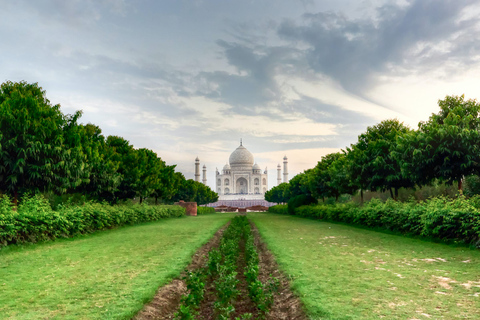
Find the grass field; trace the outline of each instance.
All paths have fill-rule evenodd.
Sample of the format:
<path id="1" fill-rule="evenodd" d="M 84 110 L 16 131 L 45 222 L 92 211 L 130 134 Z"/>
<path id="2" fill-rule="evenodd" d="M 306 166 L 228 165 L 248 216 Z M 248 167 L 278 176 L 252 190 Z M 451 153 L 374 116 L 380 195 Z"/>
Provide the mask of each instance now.
<path id="1" fill-rule="evenodd" d="M 0 319 L 129 319 L 152 297 L 159 286 L 167 283 L 181 272 L 190 260 L 194 252 L 212 236 L 224 224 L 235 215 L 232 214 L 212 214 L 195 217 L 172 218 L 145 224 L 98 232 L 92 235 L 46 243 L 16 247 L 8 247 L 0 250 Z"/>
<path id="2" fill-rule="evenodd" d="M 341 225 L 290 216 L 261 213 L 254 213 L 247 216 L 257 225 L 263 238 L 276 257 L 281 269 L 291 277 L 293 289 L 299 295 L 312 319 L 480 319 L 480 251 L 429 242 Z"/>

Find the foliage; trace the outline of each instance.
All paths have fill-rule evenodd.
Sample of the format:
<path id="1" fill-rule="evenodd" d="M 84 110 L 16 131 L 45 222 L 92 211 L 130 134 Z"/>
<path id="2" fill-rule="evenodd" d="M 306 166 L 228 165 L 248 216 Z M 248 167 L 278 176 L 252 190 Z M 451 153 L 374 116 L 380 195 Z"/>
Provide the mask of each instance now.
<path id="1" fill-rule="evenodd" d="M 439 100 L 440 112 L 432 115 L 427 122 L 420 122 L 418 131 L 407 134 L 399 138 L 399 144 L 395 155 L 402 162 L 402 173 L 420 185 L 427 184 L 434 179 L 440 179 L 448 183 L 457 182 L 460 190 L 463 176 L 480 173 L 480 163 L 476 160 L 480 158 L 480 149 L 479 138 L 480 120 L 479 116 L 480 104 L 473 100 L 465 101 L 464 96 L 448 96 L 443 100 Z"/>
<path id="2" fill-rule="evenodd" d="M 392 197 L 396 199 L 392 191 L 394 187 L 396 191 L 402 187 L 413 187 L 414 183 L 402 174 L 399 160 L 391 155 L 397 146 L 396 141 L 398 137 L 405 135 L 412 131 L 396 119 L 382 121 L 377 125 L 367 128 L 366 132 L 359 135 L 357 144 L 352 145 L 352 152 L 357 152 L 362 155 L 355 164 L 361 176 L 366 182 L 362 184 L 369 190 L 382 190 L 380 191 L 390 190 Z M 358 185 L 362 185 L 361 181 Z"/>
<path id="3" fill-rule="evenodd" d="M 288 214 L 288 205 L 276 205 L 268 208 L 268 212 L 280 214 Z"/>
<path id="4" fill-rule="evenodd" d="M 470 175 L 465 178 L 464 190 L 464 194 L 467 196 L 472 197 L 476 195 L 480 195 L 480 176 L 476 175 Z"/>
<path id="5" fill-rule="evenodd" d="M 301 194 L 292 198 L 288 201 L 287 210 L 289 214 L 295 214 L 295 209 L 299 207 L 305 205 L 314 204 L 318 203 L 316 199 L 310 196 L 302 194 Z"/>
<path id="6" fill-rule="evenodd" d="M 87 172 L 78 136 L 78 127 L 76 123 L 82 112 L 77 112 L 73 115 L 64 115 L 60 110 L 60 105 L 52 105 L 46 97 L 45 91 L 36 83 L 30 84 L 23 82 L 16 83 L 8 81 L 0 86 L 0 185 L 0 191 L 13 195 L 16 202 L 19 193 L 30 191 L 35 192 L 55 191 L 61 193 L 78 186 L 85 181 Z"/>
<path id="7" fill-rule="evenodd" d="M 185 209 L 179 206 L 150 206 L 146 205 L 116 206 L 87 202 L 81 206 L 69 206 L 61 208 L 57 211 L 52 210 L 48 201 L 41 195 L 30 196 L 24 196 L 18 207 L 18 211 L 12 211 L 7 203 L 9 198 L 5 196 L 0 203 L 1 207 L 0 212 L 0 245 L 50 240 L 62 237 L 70 237 L 80 234 L 90 233 L 99 230 L 137 223 L 157 220 L 170 217 L 179 217 L 185 215 Z"/>
<path id="8" fill-rule="evenodd" d="M 212 207 L 207 207 L 197 206 L 197 215 L 199 215 L 215 213 L 215 209 Z"/>
<path id="9" fill-rule="evenodd" d="M 351 203 L 328 205 L 321 204 L 314 206 L 302 206 L 295 209 L 294 214 L 300 216 L 359 225 L 371 228 L 379 228 L 399 232 L 404 234 L 424 236 L 429 238 L 475 245 L 479 245 L 480 235 L 480 197 L 475 197 L 468 199 L 462 196 L 454 199 L 443 197 L 432 198 L 418 203 L 414 201 L 404 202 L 398 202 L 390 199 L 384 202 L 377 199 L 373 199 L 362 206 Z"/>
<path id="10" fill-rule="evenodd" d="M 75 189 L 76 193 L 81 193 L 89 197 L 90 199 L 111 201 L 122 179 L 122 175 L 118 171 L 120 162 L 114 159 L 115 155 L 114 149 L 107 146 L 106 139 L 101 133 L 101 128 L 92 124 L 79 125 L 79 133 L 82 150 L 86 157 L 86 165 L 89 171 L 88 180 Z"/>
<path id="11" fill-rule="evenodd" d="M 265 200 L 276 203 L 286 203 L 288 200 L 287 195 L 288 197 L 289 190 L 288 192 L 289 187 L 289 183 L 282 183 L 277 186 L 276 186 L 269 190 L 265 193 Z"/>

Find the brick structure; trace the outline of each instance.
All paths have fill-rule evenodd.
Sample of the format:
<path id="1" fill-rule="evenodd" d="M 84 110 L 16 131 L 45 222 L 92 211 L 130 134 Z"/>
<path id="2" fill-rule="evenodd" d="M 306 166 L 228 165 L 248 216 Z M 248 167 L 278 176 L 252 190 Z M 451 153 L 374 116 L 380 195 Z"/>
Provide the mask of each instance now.
<path id="1" fill-rule="evenodd" d="M 184 207 L 186 210 L 186 215 L 189 216 L 197 216 L 197 203 L 195 202 L 185 202 L 182 200 L 179 201 L 174 204 L 177 205 Z"/>

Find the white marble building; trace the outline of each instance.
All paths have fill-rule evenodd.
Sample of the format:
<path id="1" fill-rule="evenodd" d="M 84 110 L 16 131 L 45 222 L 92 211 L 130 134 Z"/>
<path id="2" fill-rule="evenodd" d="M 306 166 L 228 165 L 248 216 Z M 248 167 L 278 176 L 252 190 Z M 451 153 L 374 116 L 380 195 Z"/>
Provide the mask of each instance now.
<path id="1" fill-rule="evenodd" d="M 243 146 L 241 142 L 239 147 L 230 155 L 229 162 L 224 167 L 221 173 L 216 169 L 216 191 L 219 196 L 219 200 L 247 200 L 264 199 L 264 195 L 268 189 L 268 173 L 266 167 L 263 172 L 258 164 L 254 163 L 254 156 Z"/>

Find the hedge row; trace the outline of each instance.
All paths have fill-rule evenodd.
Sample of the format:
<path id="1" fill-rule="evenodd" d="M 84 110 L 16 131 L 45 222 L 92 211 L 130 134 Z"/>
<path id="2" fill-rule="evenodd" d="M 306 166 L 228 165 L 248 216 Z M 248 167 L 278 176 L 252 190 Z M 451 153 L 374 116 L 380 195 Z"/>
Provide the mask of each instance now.
<path id="1" fill-rule="evenodd" d="M 171 217 L 179 217 L 185 215 L 185 209 L 179 206 L 120 205 L 116 206 L 88 202 L 80 206 L 72 206 L 60 208 L 57 212 L 52 210 L 47 200 L 41 196 L 36 196 L 24 199 L 15 212 L 12 210 L 11 201 L 6 195 L 0 199 L 0 246 L 12 244 L 41 241 L 55 239 L 59 237 L 70 237 L 80 234 L 90 233 L 99 230 L 143 222 L 153 221 Z"/>
<path id="2" fill-rule="evenodd" d="M 295 216 L 308 217 L 330 221 L 341 222 L 375 228 L 380 228 L 411 235 L 418 235 L 448 241 L 460 242 L 480 247 L 480 198 L 476 197 L 468 199 L 461 197 L 454 199 L 439 197 L 420 202 L 411 201 L 407 202 L 399 202 L 391 200 L 383 202 L 375 198 L 362 206 L 351 203 L 328 205 L 319 204 L 299 207 L 295 209 Z M 279 213 L 287 213 L 287 206 L 275 206 L 270 208 L 268 212 Z"/>
<path id="3" fill-rule="evenodd" d="M 212 207 L 207 207 L 197 206 L 197 215 L 209 214 L 210 213 L 215 213 L 215 209 Z"/>

